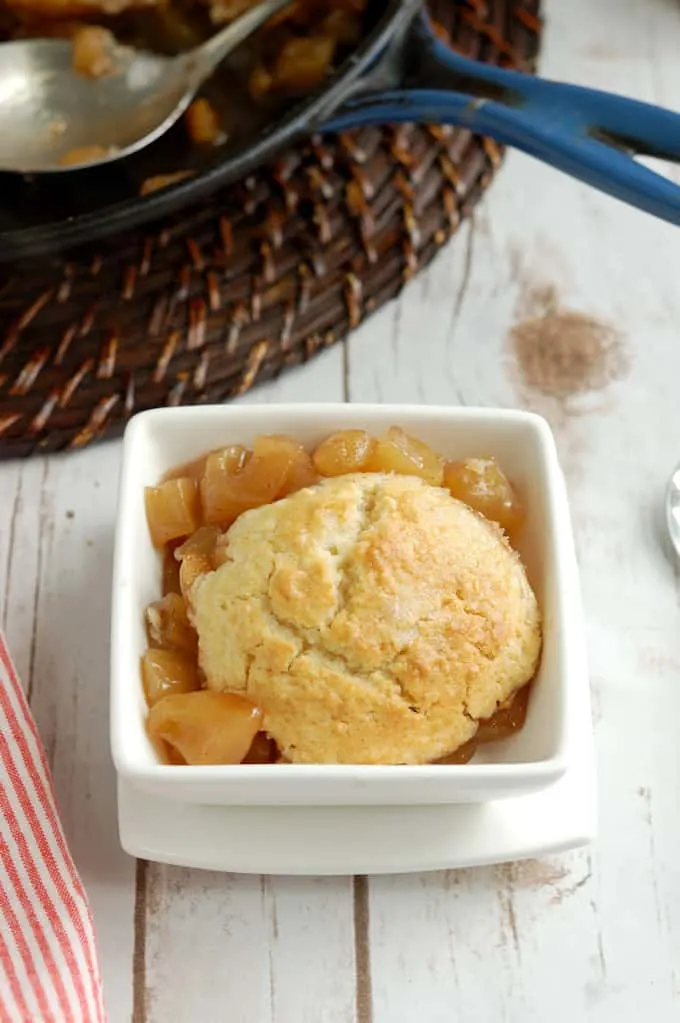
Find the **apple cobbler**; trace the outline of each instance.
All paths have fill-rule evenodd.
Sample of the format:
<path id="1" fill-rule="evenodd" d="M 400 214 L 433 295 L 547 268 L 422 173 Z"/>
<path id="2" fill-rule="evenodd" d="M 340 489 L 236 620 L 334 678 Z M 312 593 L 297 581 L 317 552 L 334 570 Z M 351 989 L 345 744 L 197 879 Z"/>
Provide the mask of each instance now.
<path id="1" fill-rule="evenodd" d="M 360 429 L 333 433 L 309 452 L 289 436 L 258 436 L 251 448 L 230 444 L 171 472 L 144 493 L 151 540 L 163 557 L 163 594 L 146 611 L 148 648 L 142 659 L 142 680 L 148 708 L 147 729 L 163 757 L 172 764 L 305 763 L 420 764 L 467 762 L 481 743 L 503 738 L 522 727 L 541 648 L 540 613 L 523 565 L 512 544 L 523 524 L 523 509 L 513 487 L 493 457 L 448 462 L 424 443 L 395 426 L 377 438 Z"/>

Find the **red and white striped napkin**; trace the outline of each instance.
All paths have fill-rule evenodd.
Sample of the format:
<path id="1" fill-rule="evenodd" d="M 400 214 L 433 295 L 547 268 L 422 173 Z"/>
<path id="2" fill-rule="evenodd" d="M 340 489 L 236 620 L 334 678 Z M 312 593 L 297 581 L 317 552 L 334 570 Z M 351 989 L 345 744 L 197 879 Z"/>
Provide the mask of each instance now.
<path id="1" fill-rule="evenodd" d="M 57 811 L 49 769 L 38 733 L 1 632 L 0 637 L 0 1023 L 104 1023 L 105 1018 L 93 923 L 87 897 L 67 847 Z"/>

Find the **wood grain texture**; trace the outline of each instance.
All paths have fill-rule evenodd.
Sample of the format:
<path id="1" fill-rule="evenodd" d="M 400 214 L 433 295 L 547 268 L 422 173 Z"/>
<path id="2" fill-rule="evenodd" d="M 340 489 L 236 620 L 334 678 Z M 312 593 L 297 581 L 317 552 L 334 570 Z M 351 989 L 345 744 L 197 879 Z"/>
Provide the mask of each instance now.
<path id="1" fill-rule="evenodd" d="M 354 946 L 356 1023 L 373 1023 L 373 997 L 371 971 L 371 941 L 369 879 L 364 876 L 355 876 L 353 886 L 354 914 Z"/>
<path id="2" fill-rule="evenodd" d="M 347 345 L 250 396 L 251 401 L 343 400 L 505 405 L 535 409 L 551 421 L 568 481 L 584 590 L 599 766 L 601 836 L 593 849 L 541 862 L 420 876 L 321 880 L 242 878 L 149 865 L 136 869 L 117 847 L 113 777 L 106 735 L 108 596 L 118 445 L 111 445 L 71 457 L 0 466 L 0 613 L 48 750 L 69 839 L 94 903 L 112 1023 L 132 1019 L 137 1023 L 410 1023 L 421 1018 L 428 1023 L 636 1023 L 640 1019 L 673 1023 L 680 1004 L 680 889 L 678 868 L 680 780 L 677 734 L 680 717 L 680 579 L 663 542 L 660 504 L 667 476 L 680 458 L 680 289 L 680 232 L 605 198 L 521 156 L 513 155 L 473 221 L 399 299 L 355 334 Z M 550 0 L 545 72 L 680 107 L 680 6 L 673 0 Z M 531 365 L 518 356 L 517 336 L 531 339 Z M 544 342 L 551 330 L 561 359 L 549 361 Z M 601 338 L 616 335 L 615 358 Z"/>
<path id="3" fill-rule="evenodd" d="M 149 876 L 147 895 L 146 1018 L 153 1023 L 170 1019 L 179 1023 L 193 1023 L 199 1013 L 205 1023 L 264 1021 L 268 1023 L 299 1019 L 300 1023 L 326 1023 L 353 1018 L 351 882 L 346 879 L 267 879 L 158 867 Z"/>

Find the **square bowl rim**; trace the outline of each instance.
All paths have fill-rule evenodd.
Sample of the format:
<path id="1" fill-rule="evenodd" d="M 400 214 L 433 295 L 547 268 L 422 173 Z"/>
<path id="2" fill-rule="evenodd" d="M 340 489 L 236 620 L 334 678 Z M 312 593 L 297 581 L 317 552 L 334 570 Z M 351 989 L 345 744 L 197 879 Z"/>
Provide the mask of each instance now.
<path id="1" fill-rule="evenodd" d="M 558 780 L 569 767 L 569 730 L 565 708 L 554 753 L 540 760 L 511 763 L 490 763 L 455 765 L 330 765 L 322 764 L 178 766 L 140 761 L 125 739 L 122 714 L 129 701 L 124 700 L 125 686 L 118 665 L 119 621 L 125 533 L 133 512 L 129 478 L 150 439 L 148 431 L 169 422 L 192 421 L 205 424 L 207 430 L 212 430 L 217 419 L 247 427 L 255 422 L 262 431 L 267 419 L 290 413 L 320 427 L 338 415 L 348 420 L 368 418 L 385 421 L 395 416 L 408 416 L 412 421 L 439 418 L 455 423 L 485 423 L 491 426 L 524 425 L 530 429 L 539 442 L 542 454 L 541 481 L 546 487 L 553 513 L 566 511 L 567 537 L 557 530 L 558 537 L 573 545 L 566 493 L 551 428 L 545 418 L 531 411 L 491 407 L 462 407 L 402 403 L 282 402 L 261 404 L 187 406 L 146 410 L 132 416 L 125 430 L 115 533 L 111 630 L 110 723 L 111 750 L 117 774 L 133 783 L 172 786 L 178 783 L 250 782 L 266 777 L 271 784 L 273 765 L 279 768 L 276 774 L 290 782 L 314 779 L 354 780 L 413 781 L 434 777 L 475 783 L 543 780 L 546 786 Z M 558 573 L 566 552 L 558 550 L 558 564 L 554 566 Z"/>

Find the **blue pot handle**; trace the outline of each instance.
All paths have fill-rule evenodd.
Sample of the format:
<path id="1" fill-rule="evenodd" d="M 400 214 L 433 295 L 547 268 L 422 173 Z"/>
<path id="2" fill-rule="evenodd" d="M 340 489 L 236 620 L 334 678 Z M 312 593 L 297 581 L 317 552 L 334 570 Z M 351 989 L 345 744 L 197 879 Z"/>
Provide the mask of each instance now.
<path id="1" fill-rule="evenodd" d="M 669 110 L 605 92 L 550 81 L 488 65 L 457 55 L 435 38 L 423 21 L 411 32 L 418 59 L 415 87 L 390 89 L 352 98 L 317 131 L 336 132 L 367 125 L 410 122 L 455 124 L 522 151 L 598 189 L 673 224 L 680 225 L 680 187 L 637 162 L 628 153 L 659 157 L 680 162 L 680 115 Z"/>

